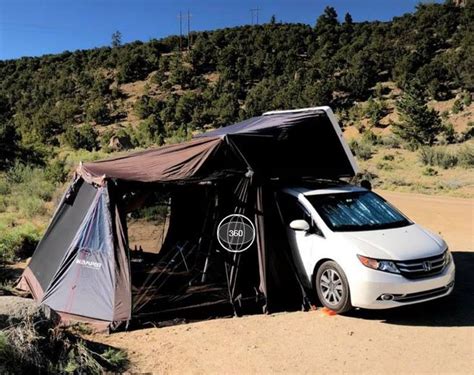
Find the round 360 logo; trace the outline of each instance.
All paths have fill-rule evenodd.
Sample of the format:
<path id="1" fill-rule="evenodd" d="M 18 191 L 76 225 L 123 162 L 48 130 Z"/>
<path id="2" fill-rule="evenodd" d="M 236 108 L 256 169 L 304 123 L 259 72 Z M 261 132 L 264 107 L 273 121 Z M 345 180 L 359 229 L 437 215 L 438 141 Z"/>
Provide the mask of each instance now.
<path id="1" fill-rule="evenodd" d="M 253 243 L 255 239 L 255 227 L 252 221 L 244 215 L 238 214 L 231 214 L 222 219 L 217 230 L 217 237 L 220 244 L 227 251 L 234 253 L 240 253 L 248 249 Z"/>

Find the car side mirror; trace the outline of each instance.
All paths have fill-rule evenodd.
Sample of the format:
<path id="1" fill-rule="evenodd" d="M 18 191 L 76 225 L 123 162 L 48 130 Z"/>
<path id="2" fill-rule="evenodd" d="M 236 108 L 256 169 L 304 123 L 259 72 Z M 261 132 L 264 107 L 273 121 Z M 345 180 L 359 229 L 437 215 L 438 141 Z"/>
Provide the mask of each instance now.
<path id="1" fill-rule="evenodd" d="M 310 225 L 304 220 L 293 220 L 289 225 L 291 229 L 299 231 L 305 231 L 305 232 L 309 231 L 310 227 Z"/>
<path id="2" fill-rule="evenodd" d="M 370 181 L 366 180 L 362 180 L 360 183 L 360 185 L 361 187 L 366 189 L 370 191 L 372 190 L 372 185 Z"/>

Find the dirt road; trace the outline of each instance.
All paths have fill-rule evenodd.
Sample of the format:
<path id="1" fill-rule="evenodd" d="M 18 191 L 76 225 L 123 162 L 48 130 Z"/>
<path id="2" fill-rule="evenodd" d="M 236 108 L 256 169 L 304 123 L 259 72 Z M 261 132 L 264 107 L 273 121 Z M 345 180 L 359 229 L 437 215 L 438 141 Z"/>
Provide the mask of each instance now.
<path id="1" fill-rule="evenodd" d="M 383 374 L 402 373 L 408 374 L 441 373 L 473 374 L 474 370 L 474 291 L 473 201 L 468 200 L 386 192 L 379 192 L 417 222 L 444 236 L 454 253 L 457 270 L 457 287 L 451 296 L 443 300 L 399 309 L 382 311 L 356 311 L 348 316 L 328 316 L 320 309 L 316 311 L 287 313 L 265 316 L 261 315 L 238 318 L 221 319 L 157 329 L 145 329 L 106 336 L 97 334 L 93 339 L 128 350 L 133 366 L 132 371 L 162 374 L 194 373 L 199 374 L 217 373 L 232 374 L 263 373 L 354 373 Z"/>
<path id="2" fill-rule="evenodd" d="M 376 191 L 413 220 L 436 233 L 441 234 L 448 244 L 451 250 L 467 250 L 474 251 L 474 200 L 457 198 L 433 196 L 382 191 Z"/>

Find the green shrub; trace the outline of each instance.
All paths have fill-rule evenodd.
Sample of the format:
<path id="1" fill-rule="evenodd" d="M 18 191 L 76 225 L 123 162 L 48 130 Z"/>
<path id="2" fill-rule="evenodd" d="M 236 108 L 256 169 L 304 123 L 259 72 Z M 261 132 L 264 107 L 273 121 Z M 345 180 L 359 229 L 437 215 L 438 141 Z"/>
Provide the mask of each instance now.
<path id="1" fill-rule="evenodd" d="M 23 182 L 29 179 L 32 173 L 33 168 L 29 165 L 24 164 L 18 161 L 16 161 L 14 165 L 7 171 L 7 181 L 11 184 L 18 184 Z"/>
<path id="2" fill-rule="evenodd" d="M 374 100 L 373 98 L 369 98 L 369 99 L 365 107 L 365 116 L 370 119 L 373 125 L 377 125 L 379 122 L 384 116 L 386 112 L 386 104 L 384 101 L 380 100 Z"/>
<path id="3" fill-rule="evenodd" d="M 17 257 L 24 258 L 31 256 L 41 236 L 40 230 L 36 227 L 29 223 L 23 225 L 11 228 L 9 227 L 0 228 L 0 258 L 7 261 L 12 260 Z"/>
<path id="4" fill-rule="evenodd" d="M 361 138 L 361 142 L 364 143 L 371 145 L 375 145 L 380 143 L 380 137 L 374 133 L 370 130 L 365 130 L 367 131 L 364 131 Z"/>
<path id="5" fill-rule="evenodd" d="M 444 147 L 437 146 L 439 147 L 422 147 L 419 152 L 419 158 L 422 164 L 432 166 L 438 166 L 447 169 L 456 166 L 458 162 L 458 157 L 452 152 L 450 152 Z"/>
<path id="6" fill-rule="evenodd" d="M 358 141 L 353 139 L 349 142 L 349 146 L 353 153 L 356 157 L 362 160 L 367 160 L 371 158 L 373 153 L 373 148 L 371 144 L 367 142 Z"/>
<path id="7" fill-rule="evenodd" d="M 461 132 L 456 134 L 456 142 L 458 143 L 462 143 L 468 141 L 472 139 L 474 135 L 474 127 L 470 126 L 468 126 L 468 128 Z"/>
<path id="8" fill-rule="evenodd" d="M 431 167 L 426 167 L 422 172 L 423 175 L 428 176 L 434 176 L 438 175 L 438 171 L 435 169 Z"/>
<path id="9" fill-rule="evenodd" d="M 428 147 L 424 147 L 419 150 L 419 155 L 418 155 L 420 160 L 423 165 L 435 165 L 436 161 L 436 153 L 434 148 Z"/>
<path id="10" fill-rule="evenodd" d="M 359 104 L 355 104 L 351 107 L 350 107 L 347 113 L 347 117 L 349 121 L 353 123 L 356 122 L 360 121 L 364 115 L 364 108 Z"/>
<path id="11" fill-rule="evenodd" d="M 467 92 L 464 92 L 461 97 L 462 103 L 463 105 L 467 107 L 471 105 L 472 101 L 472 98 L 471 93 Z"/>
<path id="12" fill-rule="evenodd" d="M 53 159 L 49 163 L 45 169 L 44 173 L 47 180 L 55 183 L 63 183 L 67 180 L 68 172 L 66 167 L 67 163 L 64 159 Z"/>
<path id="13" fill-rule="evenodd" d="M 23 215 L 29 218 L 33 218 L 34 216 L 46 214 L 46 210 L 44 206 L 44 201 L 37 197 L 31 196 L 22 196 L 17 204 L 20 211 Z"/>
<path id="14" fill-rule="evenodd" d="M 8 206 L 16 207 L 22 215 L 29 218 L 46 213 L 44 203 L 51 200 L 56 189 L 56 183 L 52 178 L 61 179 L 63 175 L 58 169 L 63 165 L 61 161 L 58 166 L 54 166 L 50 169 L 46 168 L 45 170 L 29 165 L 18 163 L 11 167 L 7 172 L 3 190 L 7 193 L 2 198 L 2 211 Z"/>
<path id="15" fill-rule="evenodd" d="M 192 136 L 192 133 L 187 131 L 185 127 L 180 127 L 171 136 L 167 139 L 167 143 L 169 144 L 173 144 L 182 142 L 190 140 Z"/>
<path id="16" fill-rule="evenodd" d="M 23 181 L 15 186 L 14 193 L 28 197 L 37 197 L 42 200 L 49 201 L 52 197 L 55 190 L 55 184 L 47 179 L 43 170 L 38 168 L 31 168 L 28 175 L 25 175 Z"/>
<path id="17" fill-rule="evenodd" d="M 393 166 L 391 164 L 384 162 L 378 162 L 376 165 L 376 167 L 377 169 L 386 170 L 388 171 L 393 170 Z"/>
<path id="18" fill-rule="evenodd" d="M 443 134 L 444 138 L 447 143 L 452 143 L 454 142 L 456 138 L 456 134 L 453 125 L 450 123 L 445 123 L 444 125 Z"/>
<path id="19" fill-rule="evenodd" d="M 134 103 L 133 108 L 136 115 L 141 119 L 145 119 L 152 115 L 157 115 L 164 107 L 164 103 L 146 95 L 143 95 Z"/>
<path id="20" fill-rule="evenodd" d="M 8 199 L 4 195 L 0 195 L 0 213 L 5 212 L 7 210 L 8 204 Z"/>
<path id="21" fill-rule="evenodd" d="M 387 154 L 383 156 L 382 159 L 388 161 L 393 161 L 395 157 L 393 157 L 395 156 L 391 154 Z"/>
<path id="22" fill-rule="evenodd" d="M 153 144 L 158 145 L 162 145 L 164 142 L 164 127 L 161 121 L 158 117 L 154 115 L 150 115 L 145 121 L 142 121 L 136 129 L 134 134 L 137 145 L 143 147 L 147 147 Z"/>
<path id="23" fill-rule="evenodd" d="M 456 99 L 454 103 L 452 108 L 452 112 L 453 114 L 457 114 L 463 110 L 463 105 L 461 100 L 460 99 Z"/>
<path id="24" fill-rule="evenodd" d="M 103 132 L 101 136 L 100 137 L 100 144 L 102 148 L 108 147 L 111 139 L 114 135 L 114 134 L 113 130 L 108 130 L 104 132 Z"/>
<path id="25" fill-rule="evenodd" d="M 0 176 L 0 196 L 3 196 L 9 194 L 11 190 L 10 187 L 9 180 L 8 182 L 6 176 Z"/>
<path id="26" fill-rule="evenodd" d="M 85 149 L 89 151 L 95 150 L 98 146 L 97 139 L 97 133 L 91 125 L 85 125 L 78 129 L 72 126 L 69 126 L 63 135 L 64 142 L 75 150 L 80 149 Z"/>
<path id="27" fill-rule="evenodd" d="M 388 178 L 387 180 L 388 184 L 391 184 L 397 186 L 403 187 L 407 186 L 411 186 L 411 183 L 407 181 L 402 177 L 395 177 L 391 178 Z"/>
<path id="28" fill-rule="evenodd" d="M 466 145 L 464 145 L 459 148 L 457 154 L 459 165 L 464 167 L 467 168 L 473 168 L 474 166 L 474 145 L 470 144 Z"/>
<path id="29" fill-rule="evenodd" d="M 390 134 L 392 135 L 385 136 L 380 138 L 380 141 L 382 145 L 388 148 L 400 148 L 400 138 L 394 134 Z"/>
<path id="30" fill-rule="evenodd" d="M 86 112 L 86 119 L 89 121 L 93 121 L 99 124 L 107 124 L 110 120 L 110 116 L 108 107 L 106 102 L 102 98 L 97 98 L 88 104 Z"/>
<path id="31" fill-rule="evenodd" d="M 155 221 L 159 223 L 165 219 L 168 214 L 168 206 L 160 204 L 162 205 L 157 205 L 145 207 L 135 211 L 132 213 L 132 217 L 137 219 L 139 218 L 144 219 L 147 221 Z"/>

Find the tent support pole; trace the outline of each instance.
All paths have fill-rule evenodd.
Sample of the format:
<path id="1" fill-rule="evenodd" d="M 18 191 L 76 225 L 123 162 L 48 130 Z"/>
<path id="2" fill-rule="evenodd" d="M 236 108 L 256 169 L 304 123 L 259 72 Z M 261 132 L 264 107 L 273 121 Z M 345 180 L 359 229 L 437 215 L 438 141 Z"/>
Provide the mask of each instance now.
<path id="1" fill-rule="evenodd" d="M 202 278 L 201 279 L 201 283 L 205 283 L 206 282 L 208 267 L 214 241 L 214 237 L 212 235 L 208 248 L 208 250 L 203 270 Z M 215 233 L 216 227 L 216 220 L 218 205 L 218 196 L 217 191 L 214 191 L 214 205 L 213 220 L 214 224 L 213 233 Z M 206 215 L 206 223 L 207 221 L 207 217 L 210 215 Z M 209 212 L 211 208 L 212 207 L 210 207 Z"/>

